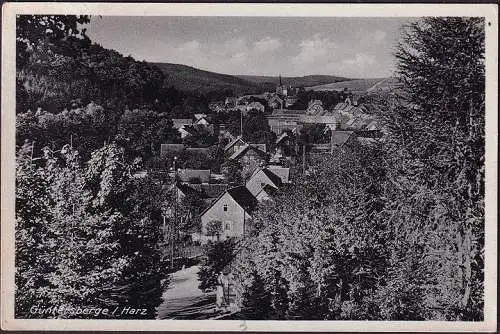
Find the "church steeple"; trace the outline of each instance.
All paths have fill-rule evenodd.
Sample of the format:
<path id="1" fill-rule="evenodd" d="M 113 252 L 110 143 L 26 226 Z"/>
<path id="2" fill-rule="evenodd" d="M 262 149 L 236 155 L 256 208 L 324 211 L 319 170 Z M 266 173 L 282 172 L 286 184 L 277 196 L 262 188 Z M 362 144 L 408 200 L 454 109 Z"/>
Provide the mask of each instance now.
<path id="1" fill-rule="evenodd" d="M 281 73 L 280 75 L 279 73 L 279 85 L 281 88 L 282 84 Z"/>

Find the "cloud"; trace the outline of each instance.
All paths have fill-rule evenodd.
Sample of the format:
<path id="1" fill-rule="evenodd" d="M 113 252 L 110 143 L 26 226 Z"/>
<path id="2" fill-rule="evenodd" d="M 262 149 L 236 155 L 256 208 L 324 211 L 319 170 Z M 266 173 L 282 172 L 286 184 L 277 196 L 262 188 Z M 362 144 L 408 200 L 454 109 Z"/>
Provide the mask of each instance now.
<path id="1" fill-rule="evenodd" d="M 345 65 L 362 67 L 371 66 L 375 64 L 376 64 L 376 59 L 374 56 L 367 54 L 361 53 L 357 53 L 354 58 L 344 60 Z"/>
<path id="2" fill-rule="evenodd" d="M 292 58 L 292 62 L 296 64 L 309 63 L 314 63 L 319 61 L 323 61 L 333 56 L 333 55 L 338 49 L 338 45 L 334 42 L 328 38 L 322 38 L 320 34 L 316 34 L 309 39 L 303 40 L 299 43 L 300 51 L 296 56 Z"/>
<path id="3" fill-rule="evenodd" d="M 201 45 L 197 40 L 193 40 L 193 41 L 186 42 L 181 44 L 176 48 L 176 52 L 180 53 L 187 52 L 197 52 L 200 50 L 201 46 Z"/>
<path id="4" fill-rule="evenodd" d="M 281 42 L 279 39 L 270 37 L 271 36 L 268 36 L 264 38 L 255 42 L 254 41 L 253 51 L 259 53 L 265 53 L 272 52 L 280 48 L 281 46 Z"/>

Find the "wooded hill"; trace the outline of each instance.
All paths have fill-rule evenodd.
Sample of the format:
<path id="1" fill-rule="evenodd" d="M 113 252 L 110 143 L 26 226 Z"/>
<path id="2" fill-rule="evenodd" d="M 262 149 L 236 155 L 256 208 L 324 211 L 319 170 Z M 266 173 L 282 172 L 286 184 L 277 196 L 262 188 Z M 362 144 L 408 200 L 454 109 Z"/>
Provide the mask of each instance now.
<path id="1" fill-rule="evenodd" d="M 187 65 L 167 63 L 151 63 L 159 68 L 165 77 L 166 83 L 180 90 L 197 94 L 210 94 L 216 92 L 225 92 L 237 95 L 256 93 L 261 93 L 267 91 L 274 91 L 276 86 L 279 82 L 279 76 L 273 76 L 234 75 L 224 74 L 202 70 Z M 325 75 L 306 75 L 308 76 L 290 77 L 282 77 L 282 83 L 296 87 L 305 86 L 303 87 L 335 83 L 336 82 L 350 80 L 352 79 L 337 76 Z"/>

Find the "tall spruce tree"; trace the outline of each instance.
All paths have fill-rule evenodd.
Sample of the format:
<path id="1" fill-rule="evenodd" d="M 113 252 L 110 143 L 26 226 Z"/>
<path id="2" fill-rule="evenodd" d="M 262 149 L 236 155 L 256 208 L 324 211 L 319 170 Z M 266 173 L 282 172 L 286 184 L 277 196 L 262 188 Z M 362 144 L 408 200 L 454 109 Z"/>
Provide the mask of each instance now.
<path id="1" fill-rule="evenodd" d="M 397 52 L 399 77 L 403 84 L 402 93 L 386 102 L 386 110 L 382 115 L 388 128 L 387 149 L 389 179 L 393 181 L 390 197 L 394 204 L 385 210 L 393 225 L 392 257 L 393 277 L 388 284 L 396 284 L 401 289 L 390 289 L 393 297 L 380 300 L 385 301 L 413 298 L 413 306 L 421 310 L 404 316 L 397 310 L 391 311 L 393 304 L 384 303 L 386 317 L 410 319 L 419 318 L 457 320 L 481 320 L 483 316 L 484 242 L 484 116 L 485 109 L 484 18 L 441 17 L 421 19 L 407 26 Z M 403 273 L 400 269 L 401 261 L 414 264 Z"/>

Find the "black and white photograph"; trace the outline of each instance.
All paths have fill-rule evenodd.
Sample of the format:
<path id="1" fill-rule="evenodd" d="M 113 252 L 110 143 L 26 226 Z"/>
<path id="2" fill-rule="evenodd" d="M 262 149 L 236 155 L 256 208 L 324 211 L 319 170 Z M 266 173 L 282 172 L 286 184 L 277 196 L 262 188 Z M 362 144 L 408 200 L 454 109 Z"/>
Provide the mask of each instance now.
<path id="1" fill-rule="evenodd" d="M 10 65 L 12 77 L 2 79 L 2 92 L 12 97 L 2 102 L 2 230 L 13 236 L 9 255 L 2 235 L 2 279 L 8 275 L 12 286 L 2 283 L 2 295 L 10 293 L 12 321 L 91 320 L 95 322 L 141 324 L 125 320 L 157 320 L 154 324 L 197 324 L 196 320 L 215 320 L 191 329 L 209 330 L 227 323 L 240 330 L 253 329 L 252 324 L 292 323 L 303 320 L 322 327 L 347 321 L 416 323 L 452 324 L 455 331 L 496 328 L 496 225 L 497 51 L 498 7 L 480 4 L 476 12 L 438 10 L 389 12 L 385 15 L 337 15 L 335 7 L 316 15 L 277 4 L 268 12 L 263 8 L 214 12 L 208 4 L 189 4 L 187 14 L 168 9 L 182 4 L 158 5 L 158 11 L 135 4 L 136 14 L 115 4 L 107 9 L 29 12 L 28 7 L 10 7 L 16 30 L 4 35 L 3 42 L 14 41 L 9 50 L 2 48 L 3 66 Z M 304 323 L 293 330 L 315 330 Z M 2 327 L 8 327 L 4 308 Z"/>

